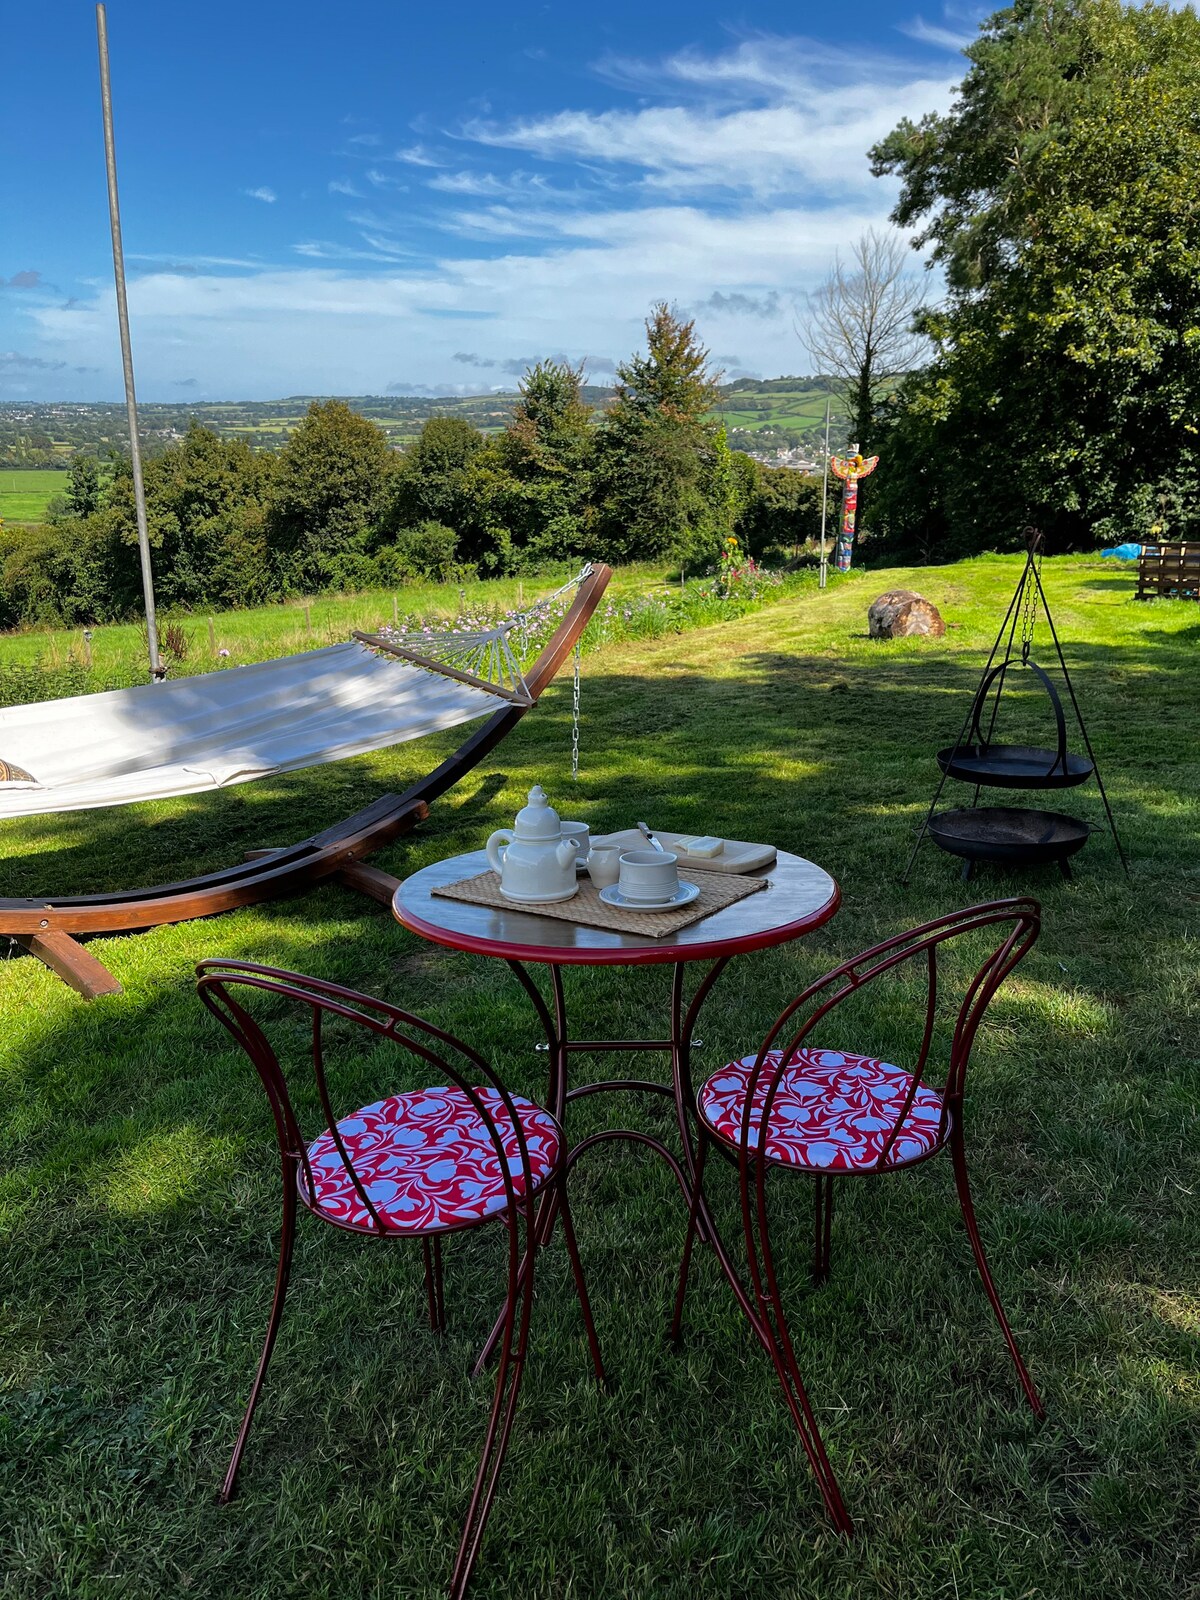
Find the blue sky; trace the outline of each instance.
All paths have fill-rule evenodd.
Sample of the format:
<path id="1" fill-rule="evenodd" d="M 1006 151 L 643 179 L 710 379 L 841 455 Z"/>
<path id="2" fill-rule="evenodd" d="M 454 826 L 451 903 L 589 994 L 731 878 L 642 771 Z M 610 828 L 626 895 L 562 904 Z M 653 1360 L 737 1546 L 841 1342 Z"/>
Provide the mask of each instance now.
<path id="1" fill-rule="evenodd" d="M 515 5 L 354 0 L 335 8 L 305 0 L 206 0 L 200 6 L 111 0 L 108 15 L 135 365 L 143 399 L 270 398 L 299 393 L 443 393 L 509 386 L 527 361 L 548 354 L 584 359 L 597 382 L 637 345 L 650 302 L 664 298 L 695 315 L 703 339 L 726 372 L 771 376 L 810 368 L 799 333 L 806 294 L 825 276 L 839 247 L 887 218 L 895 189 L 870 175 L 865 150 L 899 119 L 949 105 L 978 9 L 912 10 L 906 0 L 867 0 L 853 9 L 766 3 L 737 11 L 713 1 Z M 116 399 L 121 385 L 103 170 L 93 6 L 85 0 L 42 0 L 5 14 L 5 89 L 0 110 L 0 399 Z"/>

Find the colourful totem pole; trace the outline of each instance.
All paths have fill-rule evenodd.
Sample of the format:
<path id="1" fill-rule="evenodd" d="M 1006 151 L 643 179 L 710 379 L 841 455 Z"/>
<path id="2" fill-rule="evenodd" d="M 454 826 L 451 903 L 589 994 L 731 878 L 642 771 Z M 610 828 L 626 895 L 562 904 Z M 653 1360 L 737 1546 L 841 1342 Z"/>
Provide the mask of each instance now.
<path id="1" fill-rule="evenodd" d="M 851 567 L 856 518 L 859 480 L 873 472 L 878 463 L 878 456 L 864 458 L 859 452 L 846 457 L 832 456 L 830 466 L 836 477 L 844 483 L 842 518 L 836 545 L 836 566 L 839 571 L 849 571 Z"/>

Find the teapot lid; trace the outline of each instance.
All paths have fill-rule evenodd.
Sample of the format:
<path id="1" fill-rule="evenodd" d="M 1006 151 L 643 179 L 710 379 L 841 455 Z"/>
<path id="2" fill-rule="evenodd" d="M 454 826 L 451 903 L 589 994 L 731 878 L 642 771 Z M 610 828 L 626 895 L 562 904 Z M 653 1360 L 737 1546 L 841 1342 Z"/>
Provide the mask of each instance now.
<path id="1" fill-rule="evenodd" d="M 560 820 L 558 814 L 549 804 L 544 790 L 539 783 L 529 791 L 527 805 L 518 812 L 515 821 L 515 833 L 523 839 L 557 839 L 560 835 Z"/>

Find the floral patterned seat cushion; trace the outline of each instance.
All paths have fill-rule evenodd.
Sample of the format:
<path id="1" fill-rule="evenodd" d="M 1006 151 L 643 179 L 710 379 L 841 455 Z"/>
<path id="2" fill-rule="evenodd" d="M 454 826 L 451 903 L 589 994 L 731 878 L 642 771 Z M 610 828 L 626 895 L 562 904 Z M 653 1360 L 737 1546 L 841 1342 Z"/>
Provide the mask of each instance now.
<path id="1" fill-rule="evenodd" d="M 338 1129 L 357 1176 L 388 1232 L 415 1235 L 481 1220 L 505 1209 L 505 1186 L 491 1133 L 461 1088 L 436 1087 L 387 1097 L 338 1122 Z M 302 1197 L 312 1209 L 341 1226 L 373 1230 L 375 1226 L 341 1158 L 332 1135 L 327 1132 L 307 1146 L 315 1193 L 308 1195 L 303 1168 L 299 1176 Z M 555 1169 L 563 1139 L 555 1118 L 526 1099 L 511 1097 L 524 1134 L 535 1192 Z M 502 1137 L 515 1194 L 523 1195 L 524 1180 L 516 1131 L 500 1094 L 490 1087 L 475 1090 Z"/>
<path id="2" fill-rule="evenodd" d="M 814 1171 L 854 1171 L 875 1169 L 911 1086 L 910 1074 L 877 1059 L 825 1049 L 800 1049 L 783 1074 L 771 1110 L 766 1154 L 771 1161 Z M 756 1057 L 752 1055 L 731 1063 L 710 1077 L 700 1090 L 697 1104 L 706 1124 L 721 1138 L 735 1145 L 740 1143 L 747 1088 Z M 912 1161 L 938 1147 L 942 1096 L 921 1085 L 884 1163 L 885 1169 Z M 756 1087 L 748 1141 L 751 1150 L 759 1147 L 763 1106 L 772 1076 L 782 1057 L 781 1051 L 769 1052 Z"/>

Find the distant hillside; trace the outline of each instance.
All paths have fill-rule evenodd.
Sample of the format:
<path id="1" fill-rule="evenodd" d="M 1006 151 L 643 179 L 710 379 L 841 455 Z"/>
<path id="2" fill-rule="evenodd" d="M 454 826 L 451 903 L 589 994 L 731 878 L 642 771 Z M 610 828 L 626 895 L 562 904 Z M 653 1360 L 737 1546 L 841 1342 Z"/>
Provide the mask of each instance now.
<path id="1" fill-rule="evenodd" d="M 0 402 L 0 468 L 65 468 L 75 451 L 127 451 L 128 441 L 124 404 L 99 404 Z M 821 435 L 828 382 L 820 378 L 784 377 L 767 380 L 742 379 L 723 385 L 717 413 L 725 421 L 734 447 L 768 454 L 790 448 L 814 449 Z M 139 406 L 143 447 L 149 454 L 181 437 L 193 420 L 209 427 L 224 437 L 241 437 L 257 449 L 280 447 L 316 396 L 294 396 L 272 401 L 201 401 Z M 417 435 L 423 422 L 435 414 L 455 414 L 487 432 L 505 427 L 516 398 L 515 392 L 468 396 L 349 396 L 346 403 L 377 423 L 396 447 L 402 448 Z M 613 388 L 591 385 L 582 391 L 588 402 L 601 408 L 613 395 Z M 845 442 L 836 430 L 840 407 L 835 400 L 835 444 Z"/>

